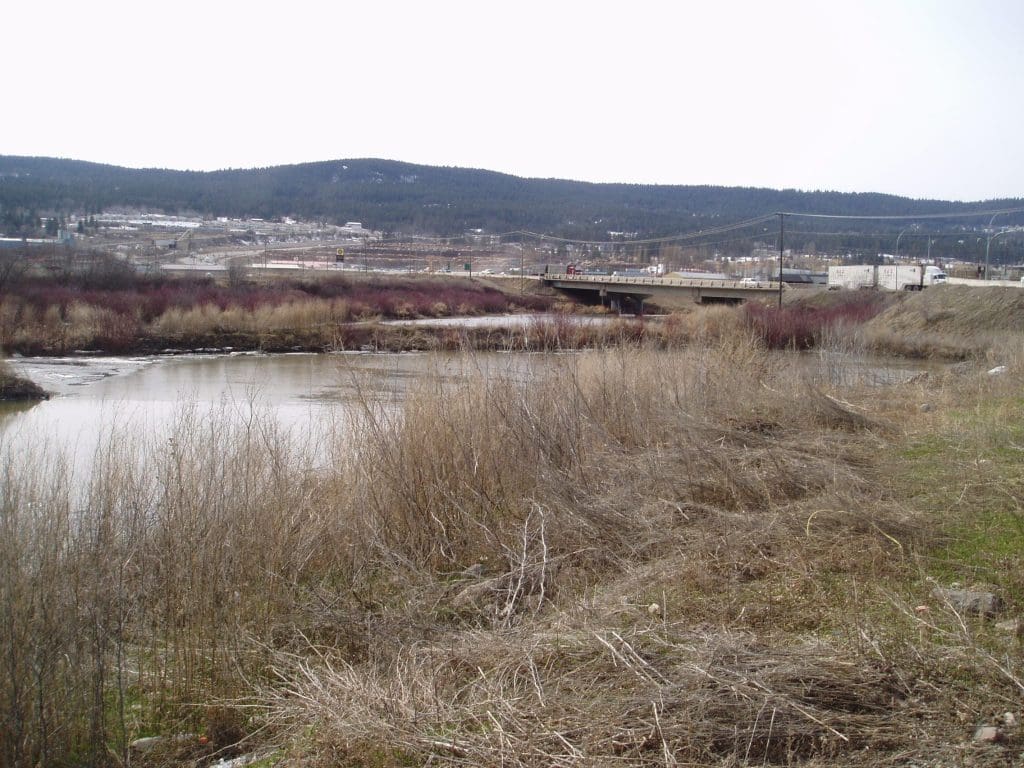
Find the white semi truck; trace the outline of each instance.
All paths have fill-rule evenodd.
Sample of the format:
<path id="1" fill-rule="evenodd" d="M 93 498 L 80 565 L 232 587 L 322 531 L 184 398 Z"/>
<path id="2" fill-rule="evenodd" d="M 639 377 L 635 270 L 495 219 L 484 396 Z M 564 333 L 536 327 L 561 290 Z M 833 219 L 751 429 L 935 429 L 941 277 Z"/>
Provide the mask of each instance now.
<path id="1" fill-rule="evenodd" d="M 852 289 L 877 288 L 887 290 L 920 290 L 925 287 L 947 283 L 947 275 L 938 266 L 910 265 L 852 265 L 850 266 L 830 266 L 828 270 L 828 289 Z"/>

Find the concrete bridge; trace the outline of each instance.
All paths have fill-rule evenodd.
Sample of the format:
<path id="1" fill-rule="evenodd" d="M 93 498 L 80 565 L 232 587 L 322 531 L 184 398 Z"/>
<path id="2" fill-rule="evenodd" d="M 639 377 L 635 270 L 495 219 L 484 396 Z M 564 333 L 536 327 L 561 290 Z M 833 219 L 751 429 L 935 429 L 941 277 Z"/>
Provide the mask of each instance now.
<path id="1" fill-rule="evenodd" d="M 749 299 L 776 299 L 779 292 L 779 283 L 766 281 L 674 278 L 656 277 L 628 277 L 570 274 L 545 274 L 540 277 L 546 284 L 586 302 L 607 304 L 614 309 L 621 309 L 627 300 L 641 310 L 644 302 L 649 300 L 661 307 L 671 308 L 694 303 L 739 303 Z"/>

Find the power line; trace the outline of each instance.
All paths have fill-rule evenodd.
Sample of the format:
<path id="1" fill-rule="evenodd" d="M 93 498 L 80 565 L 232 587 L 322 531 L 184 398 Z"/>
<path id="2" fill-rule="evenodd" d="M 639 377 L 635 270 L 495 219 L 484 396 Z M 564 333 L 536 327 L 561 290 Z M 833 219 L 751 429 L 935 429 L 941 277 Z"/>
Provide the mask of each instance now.
<path id="1" fill-rule="evenodd" d="M 790 212 L 778 212 L 783 215 L 797 217 L 821 219 L 860 220 L 901 220 L 932 219 L 965 218 L 980 217 L 999 214 L 1016 213 L 1024 213 L 1024 208 L 1003 209 L 978 211 L 973 212 L 895 215 L 848 215 Z"/>
<path id="2" fill-rule="evenodd" d="M 787 230 L 788 233 L 796 235 L 831 237 L 839 237 L 869 239 L 884 239 L 896 234 L 892 231 L 882 232 L 860 232 L 838 231 L 834 232 L 816 231 Z M 906 232 L 901 234 L 904 239 L 917 238 L 925 238 L 968 237 L 973 234 L 969 232 Z"/>
<path id="3" fill-rule="evenodd" d="M 586 245 L 614 245 L 623 244 L 636 245 L 666 243 L 694 240 L 711 235 L 743 229 L 772 221 L 779 215 L 816 219 L 877 221 L 937 220 L 955 218 L 970 218 L 990 216 L 998 214 L 1024 213 L 1024 208 L 1009 208 L 1007 209 L 991 209 L 972 212 L 892 215 L 853 215 L 795 212 L 784 211 L 760 216 L 731 224 L 690 233 L 654 238 L 623 240 L 588 240 L 564 237 L 524 230 L 517 230 L 499 234 L 499 238 L 518 236 L 559 243 Z M 807 234 L 823 236 L 879 236 L 887 233 L 852 233 L 802 232 L 791 230 L 791 234 Z"/>
<path id="4" fill-rule="evenodd" d="M 760 216 L 726 225 L 685 233 L 655 238 L 612 240 L 592 240 L 565 237 L 526 230 L 515 230 L 493 235 L 500 240 L 511 237 L 585 246 L 629 246 L 692 242 L 707 237 L 748 228 L 774 221 L 778 215 L 823 220 L 887 221 L 932 220 L 977 218 L 1001 214 L 1024 213 L 1024 207 L 1001 209 L 991 209 L 968 212 L 890 215 L 855 215 L 784 211 Z M 797 235 L 825 237 L 883 237 L 892 233 L 878 232 L 827 232 L 790 230 L 790 234 Z M 906 237 L 944 237 L 960 235 L 964 233 L 907 233 Z M 711 245 L 749 238 L 736 238 L 724 241 L 693 243 L 697 245 Z M 401 238 L 387 238 L 384 242 L 401 241 Z M 752 233 L 751 239 L 757 235 Z"/>
<path id="5" fill-rule="evenodd" d="M 728 225 L 700 230 L 690 233 L 655 238 L 620 240 L 588 240 L 563 237 L 523 230 L 519 230 L 503 233 L 497 237 L 503 237 L 516 235 L 550 242 L 584 245 L 637 245 L 665 243 L 697 239 L 708 236 L 747 228 L 774 220 L 775 214 L 769 214 Z"/>

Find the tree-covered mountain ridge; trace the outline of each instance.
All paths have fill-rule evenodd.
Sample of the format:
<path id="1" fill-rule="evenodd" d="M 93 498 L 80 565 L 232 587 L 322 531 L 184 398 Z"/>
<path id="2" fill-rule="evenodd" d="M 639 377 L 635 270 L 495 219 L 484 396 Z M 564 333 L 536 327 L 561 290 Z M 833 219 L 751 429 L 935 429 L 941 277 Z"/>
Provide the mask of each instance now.
<path id="1" fill-rule="evenodd" d="M 605 238 L 610 231 L 653 237 L 684 233 L 737 222 L 779 211 L 858 216 L 917 216 L 1024 207 L 1024 198 L 966 202 L 910 198 L 887 194 L 697 185 L 652 185 L 524 178 L 487 170 L 420 165 L 384 159 L 347 159 L 260 168 L 202 172 L 159 169 L 135 169 L 68 159 L 0 155 L 0 216 L 17 211 L 39 215 L 93 214 L 123 207 L 172 214 L 270 219 L 284 217 L 340 223 L 356 219 L 372 230 L 452 236 L 475 228 L 494 233 L 523 230 L 577 238 Z M 878 231 L 878 222 L 845 223 L 851 230 Z"/>

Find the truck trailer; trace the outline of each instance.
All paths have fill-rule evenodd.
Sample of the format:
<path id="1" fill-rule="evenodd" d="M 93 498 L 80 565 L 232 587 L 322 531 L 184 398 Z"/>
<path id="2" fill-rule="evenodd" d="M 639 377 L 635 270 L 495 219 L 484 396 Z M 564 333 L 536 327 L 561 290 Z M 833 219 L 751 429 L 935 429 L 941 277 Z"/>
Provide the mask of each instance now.
<path id="1" fill-rule="evenodd" d="M 833 290 L 844 289 L 853 290 L 877 287 L 875 267 L 871 265 L 853 265 L 851 266 L 829 266 L 828 271 L 828 289 Z"/>
<path id="2" fill-rule="evenodd" d="M 850 266 L 829 266 L 828 284 L 829 290 L 848 289 L 861 289 L 872 288 L 896 291 L 916 291 L 927 287 L 946 283 L 947 275 L 938 266 L 910 265 L 854 265 Z"/>

